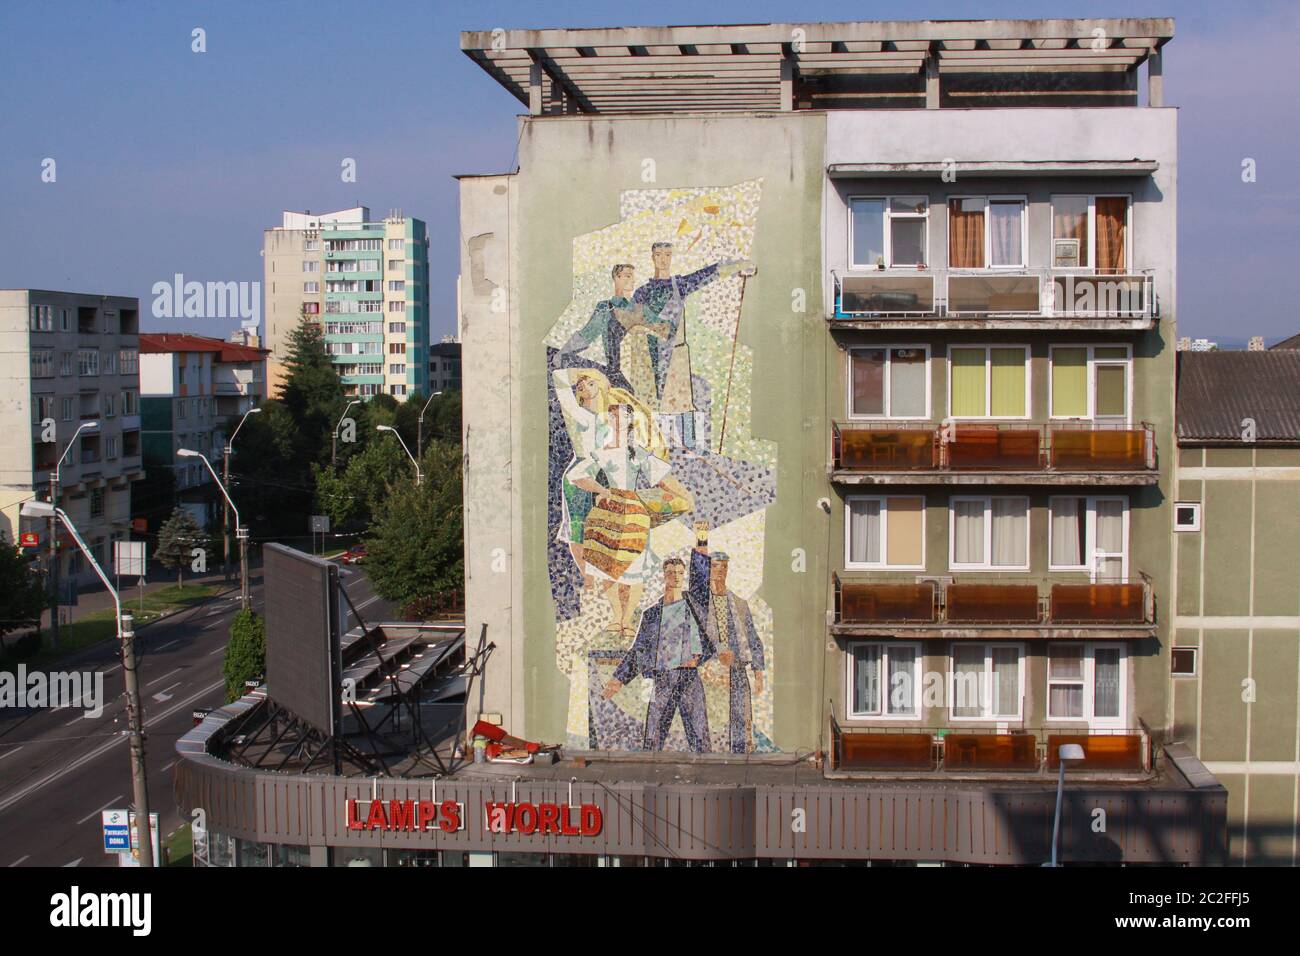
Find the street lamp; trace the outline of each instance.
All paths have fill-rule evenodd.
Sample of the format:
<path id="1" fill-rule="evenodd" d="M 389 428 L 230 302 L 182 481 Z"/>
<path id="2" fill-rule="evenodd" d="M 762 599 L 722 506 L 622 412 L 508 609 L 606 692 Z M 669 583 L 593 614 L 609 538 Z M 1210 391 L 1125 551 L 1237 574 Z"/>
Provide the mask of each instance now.
<path id="1" fill-rule="evenodd" d="M 239 542 L 240 551 L 241 599 L 241 607 L 244 611 L 249 609 L 250 602 L 247 552 L 248 530 L 242 526 L 237 509 L 207 457 L 195 450 L 183 448 L 177 451 L 178 457 L 197 457 L 202 460 L 235 516 L 236 528 L 236 536 Z"/>
<path id="2" fill-rule="evenodd" d="M 337 456 L 336 452 L 338 432 L 350 409 L 354 405 L 361 404 L 361 400 L 357 399 L 349 402 L 344 411 L 332 434 L 332 444 L 331 461 L 332 467 L 337 467 Z"/>
<path id="3" fill-rule="evenodd" d="M 383 432 L 390 432 L 394 434 L 401 444 L 404 450 L 411 459 L 416 471 L 416 484 L 417 488 L 421 484 L 422 474 L 418 460 L 411 454 L 400 434 L 394 427 L 386 425 L 376 425 L 377 430 Z"/>
<path id="4" fill-rule="evenodd" d="M 224 445 L 223 450 L 223 480 L 225 484 L 229 485 L 229 471 L 234 439 L 250 415 L 262 413 L 261 407 L 251 407 L 246 411 L 239 424 Z M 228 571 L 230 547 L 229 534 L 230 508 L 228 504 L 223 507 L 223 575 L 228 581 L 229 575 Z"/>
<path id="5" fill-rule="evenodd" d="M 48 554 L 50 573 L 50 584 L 51 632 L 52 648 L 57 651 L 59 632 L 58 609 L 58 560 L 55 518 L 51 514 L 48 524 Z M 50 489 L 49 494 L 50 504 L 57 507 L 61 486 L 60 479 L 61 465 L 76 445 L 82 431 L 97 432 L 101 424 L 96 420 L 88 420 L 80 424 L 73 436 L 56 462 L 56 466 L 50 476 Z"/>
<path id="6" fill-rule="evenodd" d="M 141 851 L 140 866 L 153 868 L 154 862 L 150 823 L 144 753 L 143 716 L 134 648 L 134 634 L 131 615 L 123 615 L 119 594 L 65 512 L 51 503 L 27 500 L 20 508 L 21 516 L 33 518 L 45 518 L 52 523 L 60 519 L 114 600 L 116 628 L 120 647 L 127 700 L 127 714 L 133 784 L 133 800 L 136 812 L 137 841 Z"/>
<path id="7" fill-rule="evenodd" d="M 1059 748 L 1058 755 L 1059 770 L 1051 851 L 1051 861 L 1046 866 L 1053 867 L 1058 867 L 1058 851 L 1060 822 L 1062 808 L 1065 771 L 1067 762 L 1077 762 L 1085 759 L 1085 752 L 1079 744 L 1064 744 Z"/>
<path id="8" fill-rule="evenodd" d="M 432 393 L 426 402 L 418 418 L 417 435 L 417 458 L 422 460 L 422 426 L 423 418 L 429 406 L 434 398 L 444 393 L 440 390 Z"/>

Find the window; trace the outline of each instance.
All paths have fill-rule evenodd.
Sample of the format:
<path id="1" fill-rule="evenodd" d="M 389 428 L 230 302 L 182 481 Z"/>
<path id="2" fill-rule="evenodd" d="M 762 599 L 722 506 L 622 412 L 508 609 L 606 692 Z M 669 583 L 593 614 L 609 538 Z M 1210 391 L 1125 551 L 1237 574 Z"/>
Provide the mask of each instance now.
<path id="1" fill-rule="evenodd" d="M 104 513 L 104 493 L 102 488 L 96 488 L 91 490 L 89 498 L 90 517 L 101 517 Z"/>
<path id="2" fill-rule="evenodd" d="M 78 368 L 78 375 L 86 377 L 99 375 L 99 352 L 96 350 L 79 350 L 77 354 Z"/>
<path id="3" fill-rule="evenodd" d="M 312 315 L 319 314 L 320 310 L 320 303 L 314 301 L 302 302 L 302 313 Z"/>
<path id="4" fill-rule="evenodd" d="M 1072 720 L 1087 721 L 1091 726 L 1122 728 L 1126 725 L 1125 650 L 1121 644 L 1082 643 L 1054 644 L 1049 647 L 1048 676 L 1048 720 Z"/>
<path id="5" fill-rule="evenodd" d="M 395 239 L 389 239 L 387 247 L 389 251 L 404 251 L 405 240 L 401 238 L 397 238 Z"/>
<path id="6" fill-rule="evenodd" d="M 389 364 L 388 369 L 388 374 L 405 374 L 406 368 L 405 364 L 397 363 Z"/>
<path id="7" fill-rule="evenodd" d="M 303 294 L 318 294 L 320 290 L 319 280 L 303 281 Z"/>
<path id="8" fill-rule="evenodd" d="M 954 644 L 951 653 L 951 679 L 950 712 L 953 719 L 1020 719 L 1022 713 L 1023 687 L 1022 646 L 1015 644 Z"/>
<path id="9" fill-rule="evenodd" d="M 304 251 L 319 251 L 320 244 L 318 239 L 306 239 L 304 243 Z"/>
<path id="10" fill-rule="evenodd" d="M 133 390 L 127 390 L 122 392 L 122 414 L 127 415 L 133 415 L 138 414 L 138 393 Z"/>
<path id="11" fill-rule="evenodd" d="M 1171 674 L 1175 677 L 1196 677 L 1197 648 L 1191 647 L 1173 647 L 1171 651 Z"/>
<path id="12" fill-rule="evenodd" d="M 66 332 L 71 330 L 71 318 L 70 309 L 64 308 L 59 309 L 60 317 L 59 325 L 60 331 Z"/>
<path id="13" fill-rule="evenodd" d="M 388 330 L 390 334 L 405 334 L 406 330 L 406 322 L 388 322 Z"/>
<path id="14" fill-rule="evenodd" d="M 1129 405 L 1131 367 L 1131 354 L 1128 346 L 1057 346 L 1050 349 L 1050 384 L 1051 417 L 1128 421 Z"/>
<path id="15" fill-rule="evenodd" d="M 177 405 L 177 419 L 183 421 L 187 419 L 188 402 L 183 398 L 178 400 Z"/>
<path id="16" fill-rule="evenodd" d="M 923 267 L 927 260 L 928 198 L 921 196 L 850 199 L 850 264 L 852 268 L 901 267 Z"/>
<path id="17" fill-rule="evenodd" d="M 30 331 L 53 331 L 53 312 L 51 307 L 47 305 L 31 305 L 30 310 Z"/>
<path id="18" fill-rule="evenodd" d="M 74 398 L 70 396 L 66 396 L 60 398 L 60 421 L 69 422 L 74 419 L 76 412 Z"/>
<path id="19" fill-rule="evenodd" d="M 60 352 L 59 373 L 60 376 L 73 376 L 73 352 Z"/>
<path id="20" fill-rule="evenodd" d="M 949 198 L 949 241 L 948 264 L 950 269 L 1022 268 L 1026 265 L 1027 223 L 1025 198 L 979 197 Z"/>
<path id="21" fill-rule="evenodd" d="M 392 292 L 405 292 L 405 280 L 389 280 L 387 284 L 387 291 Z"/>
<path id="22" fill-rule="evenodd" d="M 390 386 L 390 394 L 397 396 L 404 396 L 406 393 L 406 386 L 403 384 L 395 384 Z"/>
<path id="23" fill-rule="evenodd" d="M 846 502 L 846 529 L 845 568 L 887 568 L 924 569 L 924 497 L 850 497 Z"/>
<path id="24" fill-rule="evenodd" d="M 966 347 L 950 347 L 949 358 L 949 402 L 950 416 L 958 418 L 1028 418 L 1030 405 L 1028 363 L 1028 350 L 1026 346 Z"/>
<path id="25" fill-rule="evenodd" d="M 34 424 L 41 424 L 45 419 L 54 417 L 54 396 L 46 395 L 34 396 Z"/>
<path id="26" fill-rule="evenodd" d="M 1129 235 L 1129 200 L 1126 196 L 1067 195 L 1052 197 L 1052 262 L 1055 269 L 1089 269 L 1099 274 L 1127 274 L 1131 243 Z"/>
<path id="27" fill-rule="evenodd" d="M 1174 531 L 1179 532 L 1195 532 L 1201 530 L 1201 506 L 1199 502 L 1175 502 L 1174 509 Z"/>
<path id="28" fill-rule="evenodd" d="M 302 262 L 302 271 L 305 273 L 320 273 L 320 262 L 317 260 L 306 260 Z"/>
<path id="29" fill-rule="evenodd" d="M 387 268 L 394 271 L 403 269 L 404 265 L 404 259 L 389 259 L 387 262 Z"/>
<path id="30" fill-rule="evenodd" d="M 111 460 L 118 458 L 118 436 L 107 436 L 105 440 L 106 459 Z"/>
<path id="31" fill-rule="evenodd" d="M 888 348 L 849 348 L 849 417 L 929 418 L 929 356 L 927 347 L 892 347 Z"/>
<path id="32" fill-rule="evenodd" d="M 108 351 L 103 354 L 103 374 L 108 375 L 116 375 L 117 371 L 118 357 L 116 352 Z"/>
<path id="33" fill-rule="evenodd" d="M 361 384 L 359 387 L 359 394 L 362 396 L 373 396 L 380 393 L 381 386 L 377 384 Z"/>
<path id="34" fill-rule="evenodd" d="M 405 354 L 406 350 L 406 343 L 402 342 L 388 344 L 388 354 Z"/>
<path id="35" fill-rule="evenodd" d="M 1050 570 L 1089 571 L 1097 582 L 1123 581 L 1127 576 L 1128 500 L 1124 497 L 1060 496 L 1049 500 L 1050 520 Z"/>
<path id="36" fill-rule="evenodd" d="M 388 311 L 401 313 L 405 311 L 406 307 L 405 301 L 401 300 L 390 300 L 388 304 Z"/>
<path id="37" fill-rule="evenodd" d="M 138 351 L 134 349 L 120 349 L 118 355 L 118 361 L 121 374 L 126 375 L 133 375 L 138 373 Z"/>
<path id="38" fill-rule="evenodd" d="M 849 665 L 848 683 L 849 717 L 871 717 L 918 718 L 920 713 L 920 648 L 919 644 L 851 642 L 847 656 Z"/>
<path id="39" fill-rule="evenodd" d="M 1029 518 L 1029 501 L 1027 497 L 952 497 L 950 505 L 950 568 L 956 570 L 1028 570 Z"/>
<path id="40" fill-rule="evenodd" d="M 103 396 L 103 404 L 105 417 L 114 417 L 116 413 L 115 410 L 115 393 L 105 393 Z"/>
<path id="41" fill-rule="evenodd" d="M 54 378 L 54 351 L 47 349 L 31 350 L 31 378 Z"/>

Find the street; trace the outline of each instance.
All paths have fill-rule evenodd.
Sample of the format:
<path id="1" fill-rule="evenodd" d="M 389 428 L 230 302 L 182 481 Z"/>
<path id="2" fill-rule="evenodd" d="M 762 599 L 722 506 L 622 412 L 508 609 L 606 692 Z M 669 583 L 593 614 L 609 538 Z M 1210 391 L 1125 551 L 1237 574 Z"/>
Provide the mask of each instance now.
<path id="1" fill-rule="evenodd" d="M 100 810 L 127 807 L 131 788 L 120 655 L 115 642 L 106 642 L 54 665 L 62 671 L 103 672 L 103 714 L 92 720 L 76 708 L 0 710 L 0 866 L 117 866 L 115 855 L 103 852 Z M 146 760 L 151 811 L 158 813 L 161 838 L 183 823 L 174 806 L 172 787 L 175 741 L 193 726 L 192 711 L 220 706 L 224 700 L 222 666 L 231 620 L 240 607 L 237 581 L 231 590 L 140 630 L 136 641 L 146 735 Z M 376 596 L 361 568 L 340 568 L 349 597 L 369 623 L 392 619 L 396 608 Z M 250 581 L 253 608 L 261 613 L 262 584 L 259 570 Z"/>

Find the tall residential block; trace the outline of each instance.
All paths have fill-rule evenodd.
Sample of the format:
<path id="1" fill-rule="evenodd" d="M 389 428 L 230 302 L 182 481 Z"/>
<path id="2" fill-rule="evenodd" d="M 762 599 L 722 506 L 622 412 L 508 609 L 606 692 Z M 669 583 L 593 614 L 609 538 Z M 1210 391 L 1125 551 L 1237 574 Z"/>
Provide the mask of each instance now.
<path id="1" fill-rule="evenodd" d="M 139 385 L 139 306 L 137 298 L 28 289 L 0 291 L 0 383 L 5 399 L 0 408 L 0 431 L 5 437 L 5 452 L 0 458 L 0 528 L 14 544 L 22 531 L 38 532 L 45 555 L 46 522 L 19 518 L 21 502 L 34 498 L 49 500 L 52 476 L 60 459 L 58 501 L 106 571 L 111 568 L 113 541 L 131 538 L 131 483 L 143 477 Z M 97 580 L 70 537 L 59 530 L 60 579 L 80 585 Z"/>
<path id="2" fill-rule="evenodd" d="M 402 401 L 413 391 L 428 394 L 428 347 L 429 325 L 428 246 L 425 222 L 394 212 L 381 221 L 372 222 L 367 206 L 320 214 L 284 211 L 282 225 L 264 232 L 265 341 L 272 353 L 268 364 L 272 397 L 282 384 L 290 336 L 304 314 L 323 325 L 327 349 L 349 396 L 364 397 L 387 393 Z"/>

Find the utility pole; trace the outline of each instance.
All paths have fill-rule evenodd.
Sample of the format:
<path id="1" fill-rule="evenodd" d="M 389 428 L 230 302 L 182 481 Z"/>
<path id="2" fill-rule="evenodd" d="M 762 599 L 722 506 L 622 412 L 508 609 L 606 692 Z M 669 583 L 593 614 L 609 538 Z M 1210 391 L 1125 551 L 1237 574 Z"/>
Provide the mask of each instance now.
<path id="1" fill-rule="evenodd" d="M 136 826 L 137 842 L 140 848 L 140 866 L 153 868 L 154 864 L 145 760 L 142 704 L 140 698 L 137 665 L 134 649 L 133 617 L 128 613 L 120 616 L 121 650 L 125 689 L 127 697 L 127 716 L 133 787 L 133 802 L 136 812 Z"/>
<path id="2" fill-rule="evenodd" d="M 226 581 L 230 579 L 230 537 L 229 533 L 230 517 L 230 511 L 229 504 L 223 500 L 223 552 L 222 556 L 223 574 Z M 225 443 L 223 451 L 223 484 L 228 486 L 231 451 L 231 444 Z"/>
<path id="3" fill-rule="evenodd" d="M 57 652 L 59 645 L 59 559 L 57 545 L 57 518 L 52 514 L 48 521 L 48 542 L 50 586 L 51 637 L 53 650 Z M 57 508 L 59 484 L 56 468 L 50 475 L 49 481 L 51 506 Z"/>
<path id="4" fill-rule="evenodd" d="M 418 418 L 417 431 L 417 460 L 422 460 L 422 428 L 423 418 L 428 409 L 429 405 L 434 398 L 441 395 L 443 391 L 439 390 L 432 393 L 424 405 Z"/>

